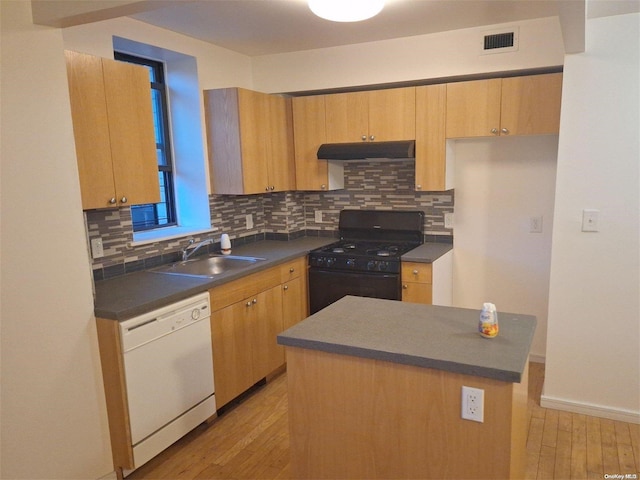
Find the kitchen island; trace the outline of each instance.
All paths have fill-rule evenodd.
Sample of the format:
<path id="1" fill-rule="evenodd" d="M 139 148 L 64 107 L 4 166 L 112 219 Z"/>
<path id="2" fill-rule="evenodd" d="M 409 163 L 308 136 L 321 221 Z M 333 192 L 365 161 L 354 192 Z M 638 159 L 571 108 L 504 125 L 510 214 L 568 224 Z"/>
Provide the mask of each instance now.
<path id="1" fill-rule="evenodd" d="M 291 444 L 291 467 L 294 478 L 457 478 L 521 478 L 524 474 L 525 457 L 528 353 L 536 326 L 535 316 L 500 313 L 500 335 L 493 339 L 482 338 L 477 332 L 478 310 L 434 306 L 347 296 L 277 336 L 279 343 L 286 346 Z M 484 417 L 482 423 L 461 419 L 462 385 L 484 390 Z"/>

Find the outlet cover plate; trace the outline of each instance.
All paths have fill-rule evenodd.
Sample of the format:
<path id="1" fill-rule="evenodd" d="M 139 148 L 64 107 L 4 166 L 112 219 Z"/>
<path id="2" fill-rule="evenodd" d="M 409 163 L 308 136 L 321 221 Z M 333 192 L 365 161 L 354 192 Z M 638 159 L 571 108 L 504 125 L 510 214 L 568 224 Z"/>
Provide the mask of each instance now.
<path id="1" fill-rule="evenodd" d="M 461 414 L 462 418 L 482 423 L 484 422 L 484 390 L 472 387 L 462 386 L 462 409 Z"/>

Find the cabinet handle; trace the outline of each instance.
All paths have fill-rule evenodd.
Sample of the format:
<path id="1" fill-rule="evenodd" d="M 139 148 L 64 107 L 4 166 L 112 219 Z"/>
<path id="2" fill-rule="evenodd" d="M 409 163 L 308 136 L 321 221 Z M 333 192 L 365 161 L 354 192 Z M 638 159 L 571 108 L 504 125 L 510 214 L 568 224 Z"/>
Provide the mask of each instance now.
<path id="1" fill-rule="evenodd" d="M 418 270 L 413 270 L 413 272 L 411 272 L 415 275 L 418 275 L 419 271 L 418 273 Z"/>
<path id="2" fill-rule="evenodd" d="M 419 184 L 415 186 L 416 190 L 421 190 L 422 188 L 423 187 Z"/>
<path id="3" fill-rule="evenodd" d="M 326 190 L 326 185 L 324 184 L 321 185 L 321 190 Z"/>
<path id="4" fill-rule="evenodd" d="M 284 285 L 283 288 L 283 290 L 287 291 L 289 287 L 287 286 L 289 285 Z"/>
<path id="5" fill-rule="evenodd" d="M 367 136 L 366 135 L 362 135 L 362 138 L 361 136 L 362 141 L 366 141 L 367 140 Z"/>
<path id="6" fill-rule="evenodd" d="M 123 196 L 120 201 L 120 202 L 124 204 L 125 202 L 126 204 L 128 200 L 127 200 L 126 196 Z"/>
<path id="7" fill-rule="evenodd" d="M 506 128 L 502 128 L 501 131 L 501 133 L 507 135 L 509 134 L 509 130 Z"/>
<path id="8" fill-rule="evenodd" d="M 374 141 L 375 140 L 375 136 L 373 135 L 372 135 L 369 137 L 370 141 Z"/>
<path id="9" fill-rule="evenodd" d="M 497 135 L 498 133 L 498 129 L 496 128 L 492 128 L 491 131 L 492 134 Z"/>
<path id="10" fill-rule="evenodd" d="M 115 197 L 112 197 L 109 201 L 108 203 L 112 205 L 116 204 L 117 201 Z"/>
<path id="11" fill-rule="evenodd" d="M 402 287 L 402 288 L 406 290 L 407 288 L 408 290 L 408 286 L 407 284 L 403 284 Z"/>

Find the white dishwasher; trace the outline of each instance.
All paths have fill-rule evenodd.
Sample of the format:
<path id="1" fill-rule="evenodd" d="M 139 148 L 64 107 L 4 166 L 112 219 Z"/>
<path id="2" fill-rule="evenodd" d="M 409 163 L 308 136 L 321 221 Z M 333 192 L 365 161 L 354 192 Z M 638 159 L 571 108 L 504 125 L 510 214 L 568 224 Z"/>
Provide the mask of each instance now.
<path id="1" fill-rule="evenodd" d="M 134 465 L 134 469 L 139 467 L 197 426 L 215 414 L 216 410 L 215 400 L 211 335 L 209 293 L 203 293 L 120 323 L 120 328 Z"/>

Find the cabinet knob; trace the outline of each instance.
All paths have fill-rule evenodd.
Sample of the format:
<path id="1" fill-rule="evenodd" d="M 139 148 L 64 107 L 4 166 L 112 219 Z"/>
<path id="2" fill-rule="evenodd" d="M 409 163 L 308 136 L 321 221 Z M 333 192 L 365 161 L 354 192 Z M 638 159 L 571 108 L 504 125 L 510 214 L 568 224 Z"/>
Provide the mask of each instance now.
<path id="1" fill-rule="evenodd" d="M 250 301 L 249 300 L 246 304 L 246 307 L 250 307 L 252 306 L 252 302 Z"/>
<path id="2" fill-rule="evenodd" d="M 497 135 L 498 133 L 498 129 L 496 128 L 492 128 L 491 131 L 492 134 Z"/>
<path id="3" fill-rule="evenodd" d="M 366 141 L 367 140 L 367 136 L 366 135 L 362 135 L 361 137 L 362 141 Z"/>
<path id="4" fill-rule="evenodd" d="M 283 290 L 287 291 L 289 287 L 287 286 L 289 285 L 284 285 Z"/>
<path id="5" fill-rule="evenodd" d="M 115 197 L 112 197 L 109 201 L 108 203 L 112 205 L 116 204 L 117 201 Z"/>
<path id="6" fill-rule="evenodd" d="M 423 187 L 419 184 L 418 183 L 415 187 L 416 190 L 421 190 L 422 188 Z"/>
<path id="7" fill-rule="evenodd" d="M 255 297 L 252 302 L 252 304 L 256 304 L 257 303 L 257 299 Z"/>
<path id="8" fill-rule="evenodd" d="M 294 273 L 295 270 L 292 266 L 289 270 L 290 273 Z"/>
<path id="9" fill-rule="evenodd" d="M 126 196 L 123 196 L 120 201 L 120 202 L 124 204 L 127 203 L 128 200 L 127 200 Z"/>
<path id="10" fill-rule="evenodd" d="M 324 184 L 321 185 L 321 190 L 326 190 L 326 185 Z"/>
<path id="11" fill-rule="evenodd" d="M 509 130 L 506 128 L 502 128 L 501 131 L 501 133 L 507 135 L 509 134 Z"/>
<path id="12" fill-rule="evenodd" d="M 373 135 L 372 135 L 369 137 L 370 141 L 374 141 L 375 140 L 375 136 Z"/>
<path id="13" fill-rule="evenodd" d="M 269 192 L 270 191 L 270 187 L 268 186 L 266 186 L 265 189 L 265 191 Z"/>
<path id="14" fill-rule="evenodd" d="M 413 270 L 413 275 L 418 275 L 419 271 L 418 273 L 418 270 Z"/>
<path id="15" fill-rule="evenodd" d="M 406 290 L 407 288 L 408 290 L 408 286 L 407 284 L 403 284 L 402 287 L 402 288 Z"/>

